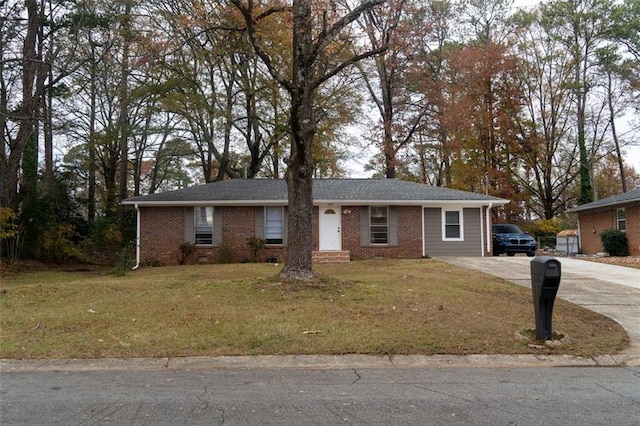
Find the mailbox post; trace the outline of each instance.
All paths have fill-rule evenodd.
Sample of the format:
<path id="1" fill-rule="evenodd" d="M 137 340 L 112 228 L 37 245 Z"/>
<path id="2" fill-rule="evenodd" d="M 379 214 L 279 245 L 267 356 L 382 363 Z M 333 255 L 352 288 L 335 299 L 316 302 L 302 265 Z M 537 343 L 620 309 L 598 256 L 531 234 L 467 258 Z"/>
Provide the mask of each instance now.
<path id="1" fill-rule="evenodd" d="M 539 340 L 548 340 L 552 338 L 552 314 L 555 298 L 558 290 L 561 277 L 561 263 L 556 259 L 549 256 L 537 256 L 531 260 L 531 279 L 536 326 L 536 338 Z"/>

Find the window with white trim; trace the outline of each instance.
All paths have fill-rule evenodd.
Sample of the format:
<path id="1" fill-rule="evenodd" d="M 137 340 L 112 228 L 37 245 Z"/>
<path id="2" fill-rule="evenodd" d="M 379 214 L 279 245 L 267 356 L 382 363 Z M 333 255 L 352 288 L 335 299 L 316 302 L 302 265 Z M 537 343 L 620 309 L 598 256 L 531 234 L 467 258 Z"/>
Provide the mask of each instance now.
<path id="1" fill-rule="evenodd" d="M 269 245 L 276 245 L 283 244 L 284 226 L 284 207 L 265 207 L 265 242 Z"/>
<path id="2" fill-rule="evenodd" d="M 194 207 L 194 220 L 195 244 L 200 245 L 213 245 L 213 207 Z"/>
<path id="3" fill-rule="evenodd" d="M 370 244 L 388 244 L 389 240 L 388 235 L 388 206 L 370 206 Z"/>
<path id="4" fill-rule="evenodd" d="M 450 210 L 444 209 L 442 210 L 443 220 L 443 241 L 461 241 L 464 239 L 463 232 L 463 219 L 462 209 L 448 209 Z"/>
<path id="5" fill-rule="evenodd" d="M 622 231 L 626 231 L 626 212 L 624 208 L 618 208 L 617 211 L 617 229 Z"/>

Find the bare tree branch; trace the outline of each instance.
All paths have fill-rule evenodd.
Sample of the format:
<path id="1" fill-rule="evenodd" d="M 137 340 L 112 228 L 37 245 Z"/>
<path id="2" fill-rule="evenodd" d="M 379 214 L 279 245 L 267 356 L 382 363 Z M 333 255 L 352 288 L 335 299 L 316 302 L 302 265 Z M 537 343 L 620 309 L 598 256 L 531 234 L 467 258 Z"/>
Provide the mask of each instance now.
<path id="1" fill-rule="evenodd" d="M 386 2 L 386 0 L 371 0 L 364 2 L 334 23 L 329 29 L 320 33 L 314 46 L 310 58 L 313 63 L 321 51 L 322 52 L 326 48 L 345 27 L 356 20 L 362 14 L 372 9 L 377 6 Z M 364 56 L 365 58 L 372 55 Z"/>
<path id="2" fill-rule="evenodd" d="M 316 88 L 320 86 L 320 85 L 334 76 L 344 69 L 366 58 L 380 54 L 387 50 L 387 46 L 383 46 L 383 47 L 368 51 L 359 55 L 354 56 L 338 65 L 332 70 L 326 73 L 313 83 L 313 87 Z"/>

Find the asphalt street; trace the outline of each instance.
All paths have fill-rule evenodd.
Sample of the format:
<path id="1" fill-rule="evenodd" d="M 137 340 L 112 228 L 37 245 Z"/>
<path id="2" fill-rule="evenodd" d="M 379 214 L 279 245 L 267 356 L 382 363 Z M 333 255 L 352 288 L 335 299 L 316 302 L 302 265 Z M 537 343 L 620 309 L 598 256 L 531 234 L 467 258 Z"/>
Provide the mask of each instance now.
<path id="1" fill-rule="evenodd" d="M 92 371 L 34 371 L 3 373 L 0 394 L 0 421 L 1 425 L 98 425 L 107 424 L 130 425 L 409 425 L 622 425 L 640 425 L 640 367 L 626 368 L 543 367 L 527 368 L 451 368 L 337 368 L 319 369 L 277 368 L 141 371 L 110 370 Z"/>

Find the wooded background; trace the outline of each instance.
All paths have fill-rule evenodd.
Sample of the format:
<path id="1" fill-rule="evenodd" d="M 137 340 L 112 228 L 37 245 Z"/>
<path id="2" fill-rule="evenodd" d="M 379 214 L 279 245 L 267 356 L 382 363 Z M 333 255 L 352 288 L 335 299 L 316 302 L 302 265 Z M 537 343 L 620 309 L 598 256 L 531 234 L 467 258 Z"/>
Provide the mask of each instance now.
<path id="1" fill-rule="evenodd" d="M 292 135 L 291 94 L 280 82 L 291 79 L 293 38 L 291 2 L 278 0 L 229 1 L 143 0 L 4 0 L 0 2 L 0 124 L 4 149 L 0 153 L 0 194 L 3 252 L 41 257 L 72 256 L 78 242 L 124 244 L 127 240 L 128 213 L 118 204 L 124 198 L 229 178 L 284 178 Z M 640 79 L 640 0 L 585 0 L 547 1 L 531 7 L 517 7 L 505 0 L 389 0 L 369 9 L 322 47 L 313 66 L 316 74 L 341 68 L 314 89 L 313 178 L 349 177 L 354 163 L 365 161 L 365 172 L 376 178 L 396 178 L 499 196 L 513 201 L 498 212 L 501 220 L 519 223 L 541 220 L 563 223 L 565 211 L 572 206 L 640 187 L 640 174 L 625 161 L 625 147 L 639 143 Z M 311 36 L 320 39 L 333 24 L 363 3 L 350 0 L 313 0 L 310 21 Z M 339 68 L 361 52 L 378 52 Z M 257 40 L 265 51 L 260 55 L 251 44 Z M 254 26 L 256 40 L 251 40 L 247 22 Z M 242 8 L 250 8 L 252 20 L 246 21 Z"/>

